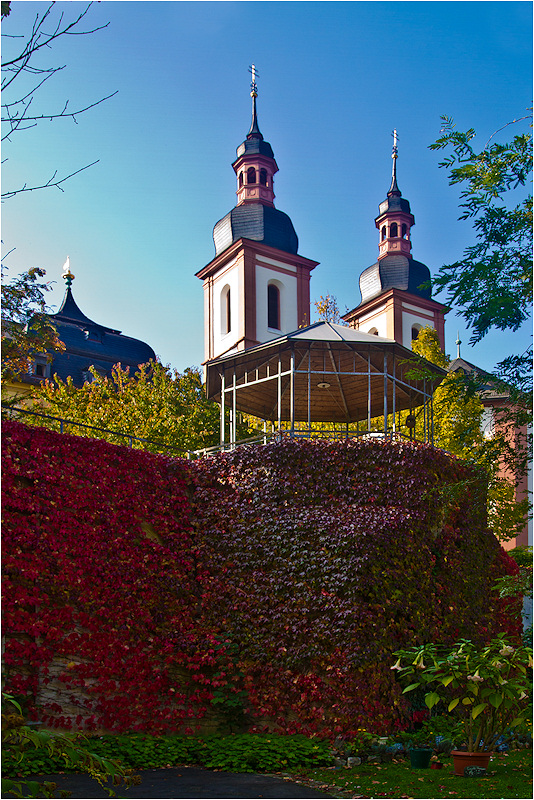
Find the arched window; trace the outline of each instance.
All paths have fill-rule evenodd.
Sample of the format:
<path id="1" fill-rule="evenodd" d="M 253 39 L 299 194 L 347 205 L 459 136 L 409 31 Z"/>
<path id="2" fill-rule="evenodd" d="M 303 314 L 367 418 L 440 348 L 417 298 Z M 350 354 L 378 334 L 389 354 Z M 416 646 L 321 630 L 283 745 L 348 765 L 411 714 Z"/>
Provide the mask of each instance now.
<path id="1" fill-rule="evenodd" d="M 422 326 L 418 324 L 416 324 L 412 326 L 411 333 L 411 337 L 412 341 L 415 341 L 418 337 L 419 331 L 421 330 Z"/>
<path id="2" fill-rule="evenodd" d="M 386 226 L 383 226 L 381 230 L 381 238 L 383 242 L 386 238 L 387 233 L 386 228 Z"/>
<path id="3" fill-rule="evenodd" d="M 404 224 L 402 226 L 401 232 L 402 230 L 402 237 L 403 239 L 407 239 L 408 237 L 408 233 L 407 226 L 408 225 Z"/>
<path id="4" fill-rule="evenodd" d="M 261 170 L 260 168 L 260 184 L 264 186 L 267 186 L 267 170 L 262 168 Z"/>
<path id="5" fill-rule="evenodd" d="M 268 327 L 271 328 L 280 330 L 280 292 L 278 287 L 274 284 L 269 284 L 267 288 L 268 314 Z"/>
<path id="6" fill-rule="evenodd" d="M 256 171 L 254 167 L 251 167 L 247 169 L 247 184 L 255 184 L 256 182 Z"/>
<path id="7" fill-rule="evenodd" d="M 395 222 L 391 224 L 390 231 L 390 237 L 393 238 L 397 238 L 398 236 L 398 226 Z"/>
<path id="8" fill-rule="evenodd" d="M 239 175 L 239 185 L 240 187 L 243 186 L 244 182 L 244 179 L 243 172 L 240 172 Z"/>
<path id="9" fill-rule="evenodd" d="M 221 334 L 224 335 L 230 332 L 231 328 L 231 291 L 229 286 L 226 286 L 221 293 Z"/>

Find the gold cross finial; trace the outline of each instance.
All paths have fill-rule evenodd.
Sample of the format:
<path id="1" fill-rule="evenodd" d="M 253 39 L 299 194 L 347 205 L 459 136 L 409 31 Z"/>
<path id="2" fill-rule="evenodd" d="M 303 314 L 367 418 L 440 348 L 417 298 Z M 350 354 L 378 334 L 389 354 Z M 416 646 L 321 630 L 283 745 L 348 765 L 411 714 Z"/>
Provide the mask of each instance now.
<path id="1" fill-rule="evenodd" d="M 251 97 L 257 97 L 257 89 L 256 78 L 259 74 L 257 73 L 256 68 L 254 64 L 249 67 L 249 71 L 251 74 Z"/>
<path id="2" fill-rule="evenodd" d="M 397 148 L 398 140 L 397 131 L 395 128 L 392 134 L 393 136 L 393 143 L 392 158 L 396 159 L 398 156 L 398 146 Z"/>

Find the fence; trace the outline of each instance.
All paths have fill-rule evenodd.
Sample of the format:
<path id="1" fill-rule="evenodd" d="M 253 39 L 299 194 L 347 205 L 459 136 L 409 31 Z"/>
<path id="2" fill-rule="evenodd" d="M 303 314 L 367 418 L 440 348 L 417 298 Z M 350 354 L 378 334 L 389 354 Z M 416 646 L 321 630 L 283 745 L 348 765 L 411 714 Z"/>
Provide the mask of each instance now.
<path id="1" fill-rule="evenodd" d="M 12 419 L 20 415 L 43 419 L 59 423 L 59 432 L 62 434 L 67 432 L 66 428 L 71 428 L 68 432 L 78 436 L 76 429 L 78 428 L 114 436 L 126 441 L 128 447 L 133 448 L 136 442 L 149 445 L 151 450 L 155 448 L 157 452 L 164 453 L 189 459 L 212 456 L 218 452 L 226 452 L 239 447 L 259 444 L 264 445 L 287 438 L 303 438 L 310 439 L 317 438 L 340 439 L 358 438 L 407 439 L 411 438 L 397 432 L 370 431 L 326 430 L 307 429 L 290 431 L 283 430 L 271 432 L 264 432 L 258 435 L 232 443 L 226 443 L 193 450 L 181 450 L 165 443 L 155 440 L 71 420 L 25 409 L 2 402 L 3 414 Z M 43 427 L 53 427 L 44 423 Z M 97 436 L 93 438 L 103 438 Z"/>

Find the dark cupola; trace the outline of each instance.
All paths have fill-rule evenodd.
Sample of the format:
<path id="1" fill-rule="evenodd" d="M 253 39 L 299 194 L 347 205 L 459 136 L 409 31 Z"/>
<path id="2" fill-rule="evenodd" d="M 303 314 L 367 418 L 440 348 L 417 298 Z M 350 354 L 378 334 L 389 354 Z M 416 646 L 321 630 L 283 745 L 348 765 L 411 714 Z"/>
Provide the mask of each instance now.
<path id="1" fill-rule="evenodd" d="M 256 103 L 257 97 L 256 72 L 254 64 L 251 68 L 252 76 L 251 90 L 252 106 L 252 119 L 250 129 L 244 141 L 237 149 L 237 157 L 232 165 L 237 178 L 237 205 L 215 225 L 213 232 L 216 255 L 221 253 L 241 238 L 249 239 L 286 252 L 296 254 L 298 250 L 298 239 L 289 216 L 274 207 L 274 176 L 278 170 L 271 145 L 265 141 L 259 128 Z"/>
<path id="2" fill-rule="evenodd" d="M 113 366 L 119 362 L 123 368 L 129 367 L 131 376 L 135 373 L 140 365 L 156 359 L 155 353 L 149 345 L 142 341 L 124 335 L 119 331 L 97 323 L 87 317 L 80 309 L 74 299 L 71 286 L 75 277 L 70 270 L 70 262 L 68 257 L 64 267 L 63 277 L 66 283 L 66 292 L 61 306 L 57 313 L 51 314 L 50 318 L 57 330 L 59 339 L 65 344 L 65 351 L 54 355 L 50 371 L 50 378 L 56 374 L 64 381 L 70 376 L 75 386 L 81 386 L 84 382 L 93 380 L 89 367 L 93 366 L 98 374 L 111 376 Z"/>

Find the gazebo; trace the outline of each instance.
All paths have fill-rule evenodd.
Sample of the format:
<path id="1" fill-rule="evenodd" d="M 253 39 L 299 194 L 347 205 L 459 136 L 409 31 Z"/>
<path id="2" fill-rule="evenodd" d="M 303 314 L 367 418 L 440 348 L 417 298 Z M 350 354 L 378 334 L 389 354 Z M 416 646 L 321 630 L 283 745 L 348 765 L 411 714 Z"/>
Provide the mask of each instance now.
<path id="1" fill-rule="evenodd" d="M 283 423 L 287 423 L 287 434 L 291 436 L 311 434 L 313 423 L 326 422 L 343 425 L 348 434 L 350 424 L 356 424 L 356 434 L 371 433 L 371 419 L 384 416 L 384 434 L 395 434 L 400 426 L 401 412 L 408 411 L 408 427 L 413 427 L 415 410 L 419 409 L 423 416 L 424 441 L 433 441 L 433 418 L 432 399 L 433 391 L 446 375 L 446 371 L 427 361 L 393 340 L 363 333 L 348 327 L 328 322 L 319 322 L 248 349 L 223 356 L 206 363 L 207 396 L 221 405 L 221 445 L 235 445 L 237 412 L 242 412 L 272 423 L 274 429 L 281 433 Z M 225 408 L 230 408 L 229 440 L 226 436 Z"/>

